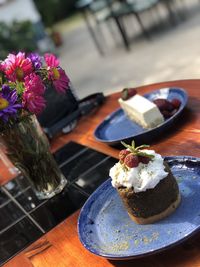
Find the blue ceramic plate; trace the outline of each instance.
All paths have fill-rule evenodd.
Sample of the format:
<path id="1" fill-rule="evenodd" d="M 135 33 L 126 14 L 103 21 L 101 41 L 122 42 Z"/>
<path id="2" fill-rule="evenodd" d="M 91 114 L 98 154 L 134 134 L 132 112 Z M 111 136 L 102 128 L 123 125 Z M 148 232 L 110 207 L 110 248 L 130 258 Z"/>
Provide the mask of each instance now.
<path id="1" fill-rule="evenodd" d="M 157 136 L 166 131 L 169 127 L 173 126 L 174 123 L 183 110 L 186 105 L 188 98 L 186 91 L 180 88 L 161 88 L 163 89 L 153 91 L 148 94 L 146 94 L 143 96 L 152 101 L 158 98 L 165 98 L 169 100 L 174 99 L 172 98 L 177 98 L 181 101 L 181 105 L 178 111 L 171 117 L 158 126 L 150 130 L 145 129 L 136 123 L 132 121 L 126 116 L 121 108 L 112 113 L 104 119 L 104 121 L 99 124 L 96 129 L 94 133 L 95 138 L 99 141 L 113 145 L 118 143 L 123 140 L 126 140 L 134 138 L 134 140 L 137 144 L 142 143 L 147 143 L 152 140 Z"/>
<path id="2" fill-rule="evenodd" d="M 166 218 L 153 224 L 145 225 L 138 225 L 131 220 L 123 206 L 117 192 L 111 185 L 110 179 L 104 183 L 92 194 L 83 207 L 80 214 L 78 222 L 78 231 L 80 240 L 86 249 L 95 254 L 101 256 L 111 259 L 125 259 L 141 257 L 163 251 L 176 245 L 182 242 L 200 230 L 200 207 L 199 203 L 200 195 L 200 158 L 186 157 L 181 156 L 179 157 L 165 157 L 174 175 L 177 179 L 182 197 L 181 203 L 175 212 Z"/>

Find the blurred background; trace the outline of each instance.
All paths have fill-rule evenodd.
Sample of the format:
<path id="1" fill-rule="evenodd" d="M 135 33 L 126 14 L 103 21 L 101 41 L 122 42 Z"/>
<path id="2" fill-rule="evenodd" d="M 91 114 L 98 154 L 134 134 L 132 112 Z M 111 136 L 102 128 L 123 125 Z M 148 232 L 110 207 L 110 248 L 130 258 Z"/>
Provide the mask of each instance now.
<path id="1" fill-rule="evenodd" d="M 59 57 L 61 65 L 65 70 L 72 82 L 78 97 L 82 98 L 96 92 L 103 92 L 108 94 L 128 86 L 135 87 L 147 84 L 170 80 L 189 79 L 200 79 L 200 0 L 194 0 L 66 0 L 0 0 L 0 58 L 4 59 L 9 52 L 22 51 L 36 51 L 42 54 L 46 52 L 53 52 Z"/>

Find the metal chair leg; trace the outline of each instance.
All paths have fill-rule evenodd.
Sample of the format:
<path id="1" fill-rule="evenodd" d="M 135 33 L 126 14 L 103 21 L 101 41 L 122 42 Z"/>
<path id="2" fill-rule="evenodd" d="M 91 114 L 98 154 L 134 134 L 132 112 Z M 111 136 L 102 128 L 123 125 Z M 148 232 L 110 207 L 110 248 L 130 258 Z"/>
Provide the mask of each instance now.
<path id="1" fill-rule="evenodd" d="M 161 1 L 163 2 L 163 4 L 167 10 L 167 11 L 169 15 L 170 21 L 172 25 L 172 26 L 176 26 L 177 24 L 177 23 L 174 12 L 173 13 L 173 9 L 170 2 L 166 0 Z"/>
<path id="2" fill-rule="evenodd" d="M 125 48 L 129 51 L 130 50 L 130 46 L 127 34 L 123 25 L 123 23 L 120 18 L 115 16 L 115 17 L 112 18 L 114 19 L 121 34 L 122 39 L 124 43 Z"/>
<path id="3" fill-rule="evenodd" d="M 100 55 L 104 56 L 104 52 L 100 44 L 99 45 L 99 41 L 98 41 L 94 31 L 91 25 L 90 24 L 87 14 L 87 11 L 85 10 L 84 9 L 82 13 L 87 26 L 89 32 L 92 38 L 97 49 L 100 54 Z"/>
<path id="4" fill-rule="evenodd" d="M 135 16 L 143 32 L 143 33 L 147 39 L 150 39 L 150 36 L 148 32 L 145 28 L 139 15 L 137 12 L 133 12 L 133 13 Z"/>

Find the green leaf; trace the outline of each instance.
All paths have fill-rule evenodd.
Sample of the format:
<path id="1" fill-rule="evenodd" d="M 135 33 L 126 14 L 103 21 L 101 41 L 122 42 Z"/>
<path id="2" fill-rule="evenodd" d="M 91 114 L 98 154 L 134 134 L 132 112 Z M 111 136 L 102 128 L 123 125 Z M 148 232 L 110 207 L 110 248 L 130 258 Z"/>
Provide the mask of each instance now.
<path id="1" fill-rule="evenodd" d="M 133 153 L 135 154 L 135 147 L 131 147 L 133 146 L 127 144 L 122 141 L 121 140 L 122 145 L 123 145 Z"/>
<path id="2" fill-rule="evenodd" d="M 138 156 L 142 156 L 146 157 L 151 158 L 151 159 L 155 157 L 154 155 L 148 154 L 144 152 L 139 151 L 136 153 Z"/>
<path id="3" fill-rule="evenodd" d="M 20 95 L 22 95 L 24 91 L 24 86 L 22 82 L 17 82 L 16 85 L 17 94 Z"/>
<path id="4" fill-rule="evenodd" d="M 132 140 L 132 146 L 134 150 L 135 148 L 135 142 L 136 141 Z"/>
<path id="5" fill-rule="evenodd" d="M 121 143 L 124 147 L 129 148 L 129 144 L 128 146 L 125 142 L 121 141 Z"/>

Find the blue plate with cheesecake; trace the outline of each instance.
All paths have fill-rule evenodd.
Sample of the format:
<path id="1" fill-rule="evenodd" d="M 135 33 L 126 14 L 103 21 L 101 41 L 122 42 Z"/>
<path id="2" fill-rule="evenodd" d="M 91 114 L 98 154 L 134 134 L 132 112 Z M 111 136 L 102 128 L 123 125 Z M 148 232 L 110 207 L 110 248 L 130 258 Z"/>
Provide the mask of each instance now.
<path id="1" fill-rule="evenodd" d="M 125 101 L 119 100 L 120 103 L 123 108 L 119 108 L 104 119 L 97 127 L 94 132 L 94 136 L 98 141 L 106 143 L 110 145 L 115 145 L 122 141 L 129 140 L 133 138 L 137 144 L 146 143 L 150 142 L 163 133 L 167 133 L 165 132 L 176 123 L 176 121 L 186 106 L 188 99 L 187 93 L 184 89 L 175 87 L 169 88 L 162 88 L 143 95 L 143 97 L 137 94 L 129 100 Z M 170 107 L 171 102 L 175 107 L 177 103 L 177 108 L 171 111 L 170 117 L 167 110 L 161 110 L 166 103 L 161 103 L 165 100 L 167 101 Z M 136 120 L 130 118 L 129 109 L 131 106 L 131 113 L 134 112 L 136 113 Z M 146 127 L 146 124 L 149 120 L 151 127 Z M 129 107 L 130 100 L 131 102 Z M 154 123 L 157 121 L 157 124 Z"/>

